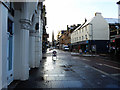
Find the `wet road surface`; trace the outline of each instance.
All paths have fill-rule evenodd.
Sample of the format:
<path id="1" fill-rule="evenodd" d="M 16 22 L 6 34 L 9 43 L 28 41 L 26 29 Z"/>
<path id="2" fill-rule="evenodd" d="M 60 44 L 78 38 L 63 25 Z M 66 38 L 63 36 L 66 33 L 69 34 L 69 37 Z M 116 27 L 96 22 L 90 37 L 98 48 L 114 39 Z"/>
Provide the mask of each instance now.
<path id="1" fill-rule="evenodd" d="M 109 69 L 104 69 L 105 67 L 109 68 L 108 67 L 112 68 L 106 64 L 108 62 L 104 63 L 101 61 L 100 60 L 97 64 L 96 63 L 97 62 L 98 58 L 81 57 L 75 56 L 71 56 L 71 54 L 70 52 L 66 52 L 58 50 L 56 50 L 57 52 L 57 59 L 56 57 L 52 58 L 52 51 L 48 51 L 44 56 L 39 68 L 37 69 L 31 69 L 30 72 L 30 78 L 26 81 L 22 81 L 17 84 L 15 88 L 74 88 L 72 89 L 79 88 L 120 88 L 120 81 L 119 77 L 112 76 L 111 74 L 119 74 L 119 67 L 118 67 L 114 65 L 117 69 L 116 71 Z M 97 65 L 95 67 L 95 63 Z M 106 72 L 108 70 L 110 72 Z M 100 68 L 95 68 L 98 67 Z"/>

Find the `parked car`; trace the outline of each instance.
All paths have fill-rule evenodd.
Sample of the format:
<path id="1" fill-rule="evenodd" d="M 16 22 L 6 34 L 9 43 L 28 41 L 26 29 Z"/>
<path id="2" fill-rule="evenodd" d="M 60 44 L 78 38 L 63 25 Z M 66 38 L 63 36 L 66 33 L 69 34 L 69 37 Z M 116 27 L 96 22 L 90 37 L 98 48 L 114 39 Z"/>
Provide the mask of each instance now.
<path id="1" fill-rule="evenodd" d="M 65 46 L 64 51 L 69 51 L 69 49 L 70 48 L 66 47 Z"/>
<path id="2" fill-rule="evenodd" d="M 69 49 L 68 45 L 64 45 L 63 48 L 64 51 L 69 51 Z"/>

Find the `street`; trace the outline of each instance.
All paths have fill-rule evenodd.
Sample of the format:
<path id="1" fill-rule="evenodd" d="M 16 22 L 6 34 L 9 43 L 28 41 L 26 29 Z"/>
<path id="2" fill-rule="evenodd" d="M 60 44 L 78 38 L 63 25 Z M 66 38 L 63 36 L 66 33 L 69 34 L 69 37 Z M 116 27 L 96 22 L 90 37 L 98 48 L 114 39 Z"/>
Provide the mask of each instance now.
<path id="1" fill-rule="evenodd" d="M 38 69 L 31 69 L 30 72 L 30 76 L 28 80 L 26 81 L 20 81 L 15 85 L 14 81 L 9 87 L 9 88 L 13 88 L 14 85 L 14 88 L 120 88 L 120 64 L 119 64 L 115 62 L 103 59 L 99 57 L 88 57 L 72 56 L 71 53 L 66 51 L 56 50 L 57 52 L 57 58 L 53 57 L 53 60 L 52 57 L 52 49 L 51 51 L 47 50 L 47 52 L 43 57 L 43 59 Z"/>

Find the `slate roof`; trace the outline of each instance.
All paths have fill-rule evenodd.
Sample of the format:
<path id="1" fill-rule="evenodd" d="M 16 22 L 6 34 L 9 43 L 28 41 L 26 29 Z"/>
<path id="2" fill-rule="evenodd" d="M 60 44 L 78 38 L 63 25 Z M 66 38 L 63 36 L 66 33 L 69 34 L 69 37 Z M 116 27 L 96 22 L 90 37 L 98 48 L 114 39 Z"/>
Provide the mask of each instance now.
<path id="1" fill-rule="evenodd" d="M 118 19 L 116 18 L 103 18 L 110 24 L 118 23 Z"/>

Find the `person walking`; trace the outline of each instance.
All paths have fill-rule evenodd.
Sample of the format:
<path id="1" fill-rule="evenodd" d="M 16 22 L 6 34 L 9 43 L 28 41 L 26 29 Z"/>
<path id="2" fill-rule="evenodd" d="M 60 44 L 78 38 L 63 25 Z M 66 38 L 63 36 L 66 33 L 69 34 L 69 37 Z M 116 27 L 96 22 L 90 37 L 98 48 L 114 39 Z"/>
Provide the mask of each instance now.
<path id="1" fill-rule="evenodd" d="M 81 56 L 82 54 L 82 49 L 79 49 L 79 52 Z"/>

